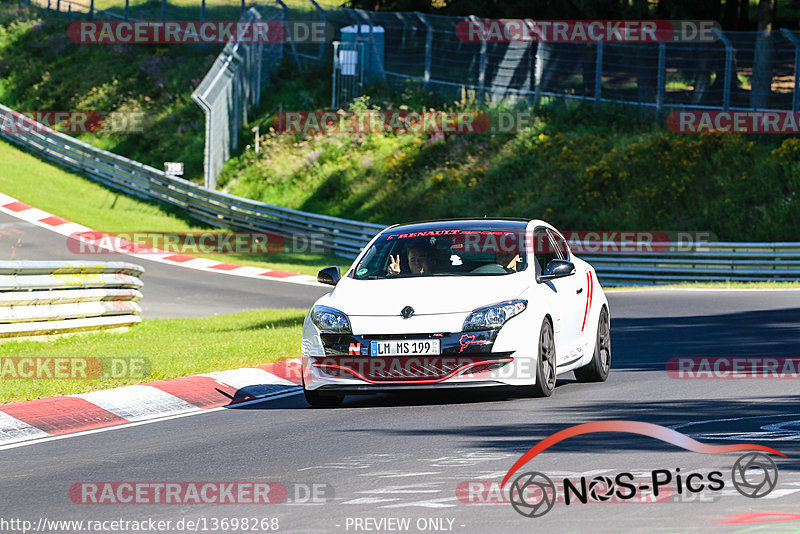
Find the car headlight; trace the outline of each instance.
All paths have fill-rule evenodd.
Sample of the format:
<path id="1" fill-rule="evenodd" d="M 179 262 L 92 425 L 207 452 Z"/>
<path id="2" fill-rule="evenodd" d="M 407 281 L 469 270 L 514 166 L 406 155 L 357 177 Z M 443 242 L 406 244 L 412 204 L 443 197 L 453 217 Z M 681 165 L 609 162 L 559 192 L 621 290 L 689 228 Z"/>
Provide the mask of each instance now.
<path id="1" fill-rule="evenodd" d="M 490 328 L 500 328 L 506 321 L 524 311 L 527 306 L 527 300 L 510 300 L 477 309 L 470 313 L 463 325 L 462 331 L 479 330 Z"/>
<path id="2" fill-rule="evenodd" d="M 351 333 L 351 327 L 348 317 L 341 311 L 325 306 L 317 305 L 312 308 L 311 317 L 312 321 L 322 333 L 330 333 L 347 334 Z"/>

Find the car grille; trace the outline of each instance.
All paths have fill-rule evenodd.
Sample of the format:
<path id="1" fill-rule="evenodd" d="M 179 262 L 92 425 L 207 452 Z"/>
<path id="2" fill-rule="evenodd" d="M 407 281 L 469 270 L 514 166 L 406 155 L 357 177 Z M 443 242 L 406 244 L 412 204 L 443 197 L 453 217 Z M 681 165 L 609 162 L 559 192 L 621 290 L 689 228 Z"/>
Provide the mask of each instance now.
<path id="1" fill-rule="evenodd" d="M 330 377 L 362 380 L 373 383 L 435 383 L 457 376 L 467 378 L 467 377 L 484 378 L 485 373 L 493 369 L 504 365 L 512 360 L 509 353 L 497 353 L 461 357 L 447 356 L 425 357 L 404 356 L 382 357 L 334 357 L 314 358 L 313 364 L 315 368 Z"/>

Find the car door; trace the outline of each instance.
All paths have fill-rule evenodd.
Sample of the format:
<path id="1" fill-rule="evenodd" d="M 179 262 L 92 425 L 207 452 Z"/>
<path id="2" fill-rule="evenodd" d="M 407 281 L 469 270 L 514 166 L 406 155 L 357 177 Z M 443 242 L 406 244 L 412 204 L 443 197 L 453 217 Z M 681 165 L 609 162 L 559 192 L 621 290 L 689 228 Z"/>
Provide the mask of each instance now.
<path id="1" fill-rule="evenodd" d="M 561 365 L 574 357 L 574 348 L 577 344 L 574 314 L 575 298 L 574 276 L 567 277 L 546 281 L 539 281 L 539 276 L 551 260 L 561 258 L 546 227 L 536 227 L 533 232 L 533 239 L 534 257 L 537 281 L 540 286 L 545 292 L 547 299 L 551 305 L 556 343 L 556 353 L 557 365 Z"/>
<path id="2" fill-rule="evenodd" d="M 585 273 L 577 271 L 573 274 L 559 279 L 553 282 L 559 282 L 560 296 L 563 305 L 562 328 L 564 335 L 566 350 L 562 350 L 561 355 L 558 359 L 560 364 L 570 363 L 584 354 L 583 339 L 584 320 L 590 289 Z M 567 261 L 572 261 L 571 253 L 565 238 L 558 232 L 552 229 L 547 230 L 558 258 Z"/>

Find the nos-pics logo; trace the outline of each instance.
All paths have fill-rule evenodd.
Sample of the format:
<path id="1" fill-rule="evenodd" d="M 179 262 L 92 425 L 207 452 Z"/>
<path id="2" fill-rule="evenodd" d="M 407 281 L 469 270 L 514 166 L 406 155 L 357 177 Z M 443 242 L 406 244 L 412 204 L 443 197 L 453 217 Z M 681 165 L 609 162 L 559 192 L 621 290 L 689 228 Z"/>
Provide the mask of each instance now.
<path id="1" fill-rule="evenodd" d="M 626 502 L 641 497 L 641 492 L 650 491 L 655 498 L 666 490 L 679 495 L 722 490 L 725 484 L 722 471 L 698 472 L 683 472 L 678 469 L 653 469 L 645 479 L 636 480 L 632 473 L 624 472 L 611 476 L 581 477 L 576 480 L 566 478 L 561 481 L 560 488 L 545 474 L 533 471 L 518 475 L 510 485 L 509 498 L 514 509 L 523 516 L 533 518 L 542 516 L 551 510 L 559 500 L 567 505 L 592 502 Z M 746 453 L 737 459 L 731 470 L 731 483 L 741 495 L 750 498 L 766 497 L 777 485 L 778 469 L 774 461 L 763 452 L 785 456 L 782 452 L 765 446 L 754 444 L 740 444 L 716 446 L 704 444 L 674 430 L 655 424 L 630 421 L 605 421 L 577 425 L 563 430 L 544 439 L 524 454 L 507 473 L 501 485 L 505 486 L 515 472 L 537 455 L 556 443 L 574 436 L 598 432 L 621 432 L 645 435 L 676 445 L 690 451 L 706 454 L 714 454 L 738 451 L 764 451 Z"/>

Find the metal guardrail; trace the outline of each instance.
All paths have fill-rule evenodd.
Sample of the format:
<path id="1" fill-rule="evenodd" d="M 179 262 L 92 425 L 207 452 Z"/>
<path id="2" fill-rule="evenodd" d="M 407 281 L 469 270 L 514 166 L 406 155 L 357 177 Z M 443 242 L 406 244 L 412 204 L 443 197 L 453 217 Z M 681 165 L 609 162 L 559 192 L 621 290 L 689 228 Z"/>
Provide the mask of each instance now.
<path id="1" fill-rule="evenodd" d="M 0 266 L 0 339 L 64 334 L 87 330 L 127 328 L 141 321 L 139 316 L 141 309 L 137 302 L 142 298 L 140 276 L 145 270 L 140 266 L 131 263 L 115 262 L 86 265 L 71 262 L 49 261 L 1 261 Z"/>
<path id="2" fill-rule="evenodd" d="M 645 254 L 609 254 L 575 253 L 594 266 L 601 282 L 605 285 L 613 286 L 636 285 L 649 285 L 688 282 L 725 281 L 800 281 L 800 242 L 774 243 L 748 243 L 717 242 L 700 244 L 681 250 L 679 244 L 671 244 L 668 250 Z"/>
<path id="3" fill-rule="evenodd" d="M 146 165 L 95 147 L 49 128 L 1 104 L 0 115 L 8 116 L 0 124 L 0 136 L 44 158 L 79 172 L 111 188 L 133 196 L 177 206 L 187 214 L 214 227 L 253 231 L 269 231 L 281 233 L 288 238 L 301 235 L 309 243 L 344 257 L 354 257 L 365 243 L 386 226 L 310 213 L 272 205 L 208 189 Z"/>

